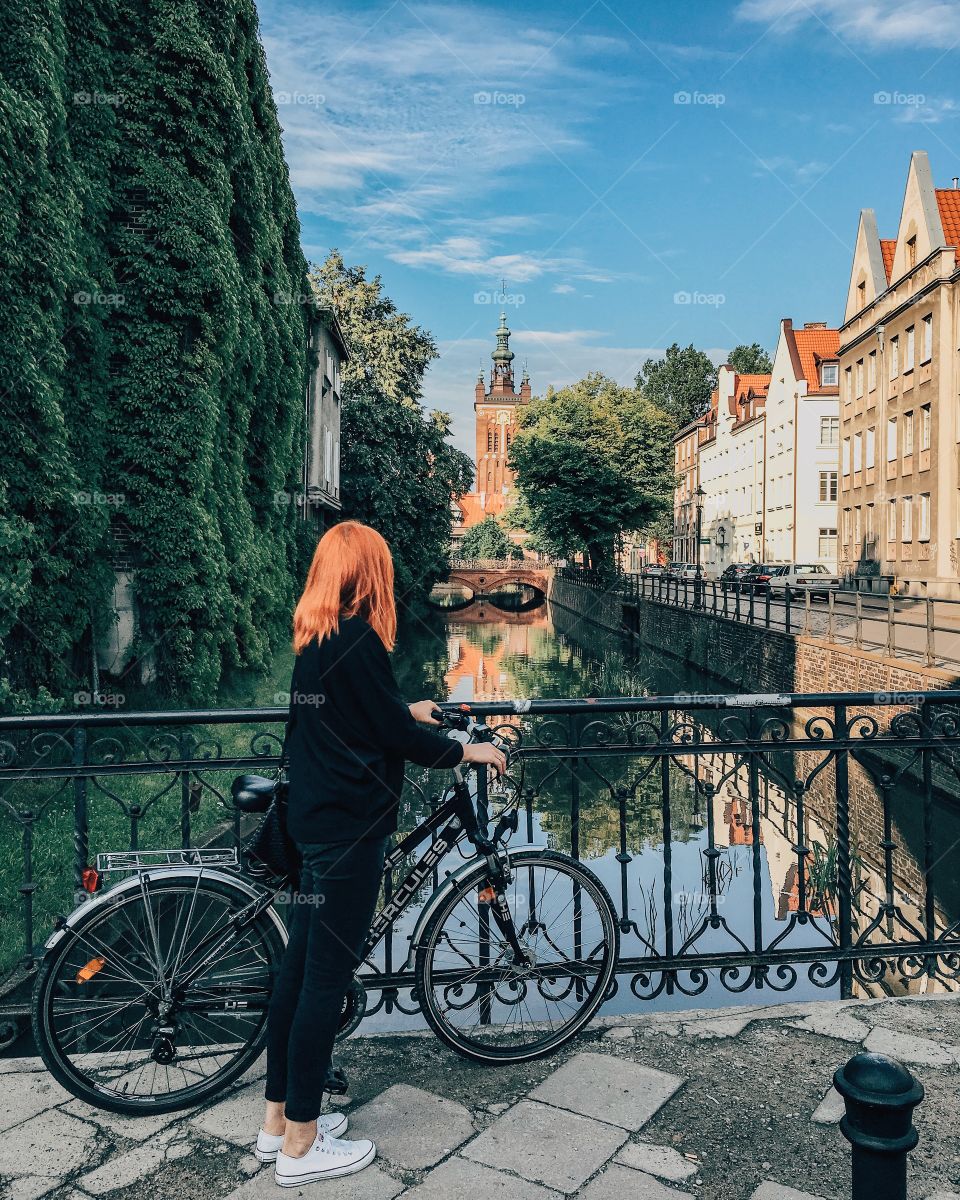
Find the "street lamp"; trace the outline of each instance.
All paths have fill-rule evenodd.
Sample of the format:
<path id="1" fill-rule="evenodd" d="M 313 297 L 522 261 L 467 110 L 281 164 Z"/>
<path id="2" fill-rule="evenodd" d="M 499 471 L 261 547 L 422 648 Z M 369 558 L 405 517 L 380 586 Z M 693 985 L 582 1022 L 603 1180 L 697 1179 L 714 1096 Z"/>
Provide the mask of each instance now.
<path id="1" fill-rule="evenodd" d="M 695 595 L 694 599 L 695 607 L 700 607 L 702 599 L 702 581 L 701 546 L 703 502 L 706 494 L 701 484 L 697 485 L 694 494 L 696 498 L 696 549 L 695 560 L 696 566 Z"/>

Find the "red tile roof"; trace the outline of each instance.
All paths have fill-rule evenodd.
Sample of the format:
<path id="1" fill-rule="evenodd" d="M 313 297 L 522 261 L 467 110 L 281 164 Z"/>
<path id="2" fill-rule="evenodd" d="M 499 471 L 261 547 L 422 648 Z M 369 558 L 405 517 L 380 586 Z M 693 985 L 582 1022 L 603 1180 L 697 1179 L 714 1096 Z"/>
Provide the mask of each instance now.
<path id="1" fill-rule="evenodd" d="M 894 257 L 897 243 L 897 239 L 881 239 L 880 244 L 886 278 L 887 282 L 890 282 Z"/>
<path id="2" fill-rule="evenodd" d="M 960 263 L 960 189 L 936 189 L 935 191 L 942 225 L 946 243 L 954 247 L 956 260 Z"/>
<path id="3" fill-rule="evenodd" d="M 807 382 L 808 394 L 821 391 L 819 366 L 821 361 L 836 359 L 838 355 L 839 341 L 839 333 L 837 329 L 818 328 L 814 329 L 798 329 L 793 331 L 804 376 Z M 836 389 L 830 387 L 831 392 Z"/>
<path id="4" fill-rule="evenodd" d="M 735 379 L 734 393 L 730 400 L 730 412 L 737 417 L 738 423 L 743 419 L 741 409 L 752 400 L 756 401 L 755 408 L 749 419 L 760 414 L 758 410 L 764 406 L 772 376 L 768 374 L 738 374 Z"/>
<path id="5" fill-rule="evenodd" d="M 481 523 L 487 516 L 500 514 L 504 509 L 506 500 L 502 493 L 497 492 L 483 493 L 470 492 L 456 501 L 463 515 L 463 524 L 465 528 Z"/>

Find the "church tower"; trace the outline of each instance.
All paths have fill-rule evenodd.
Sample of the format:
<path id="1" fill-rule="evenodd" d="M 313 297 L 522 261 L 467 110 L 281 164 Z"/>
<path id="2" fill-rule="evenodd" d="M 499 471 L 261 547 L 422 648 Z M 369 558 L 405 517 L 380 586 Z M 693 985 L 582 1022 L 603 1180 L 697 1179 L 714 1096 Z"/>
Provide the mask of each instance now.
<path id="1" fill-rule="evenodd" d="M 532 394 L 526 368 L 523 372 L 519 392 L 515 389 L 513 363 L 515 356 L 509 345 L 511 333 L 506 323 L 506 314 L 501 311 L 499 328 L 496 332 L 497 345 L 493 351 L 489 390 L 485 386 L 483 371 L 479 374 L 475 390 L 476 438 L 476 476 L 474 492 L 481 497 L 481 507 L 485 513 L 497 512 L 503 509 L 505 499 L 512 489 L 513 477 L 508 465 L 509 450 L 516 432 L 517 420 L 517 406 L 528 402 Z"/>

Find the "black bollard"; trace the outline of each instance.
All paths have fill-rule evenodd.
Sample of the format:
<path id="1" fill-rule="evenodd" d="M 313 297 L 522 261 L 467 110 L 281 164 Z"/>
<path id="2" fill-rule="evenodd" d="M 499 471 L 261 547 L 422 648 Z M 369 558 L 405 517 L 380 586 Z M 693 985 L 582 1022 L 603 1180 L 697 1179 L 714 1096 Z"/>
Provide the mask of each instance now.
<path id="1" fill-rule="evenodd" d="M 841 1132 L 852 1145 L 852 1200 L 906 1200 L 907 1153 L 918 1143 L 918 1134 L 912 1123 L 912 1110 L 924 1098 L 924 1088 L 902 1064 L 879 1054 L 860 1052 L 834 1073 L 834 1085 L 844 1099 L 846 1112 L 840 1123 Z"/>

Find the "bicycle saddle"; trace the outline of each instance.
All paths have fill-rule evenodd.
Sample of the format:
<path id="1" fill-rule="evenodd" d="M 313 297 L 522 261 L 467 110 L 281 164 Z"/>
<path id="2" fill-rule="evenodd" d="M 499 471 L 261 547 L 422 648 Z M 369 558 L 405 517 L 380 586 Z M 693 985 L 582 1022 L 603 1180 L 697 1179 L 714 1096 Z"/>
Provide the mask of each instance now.
<path id="1" fill-rule="evenodd" d="M 277 780 L 257 775 L 246 774 L 236 777 L 231 786 L 231 792 L 234 805 L 242 811 L 248 813 L 261 813 L 266 811 L 274 796 Z"/>

